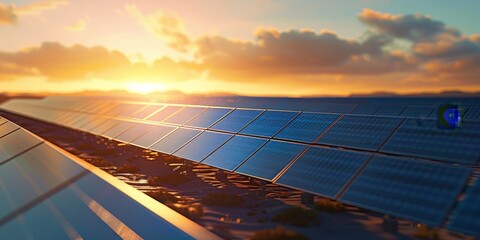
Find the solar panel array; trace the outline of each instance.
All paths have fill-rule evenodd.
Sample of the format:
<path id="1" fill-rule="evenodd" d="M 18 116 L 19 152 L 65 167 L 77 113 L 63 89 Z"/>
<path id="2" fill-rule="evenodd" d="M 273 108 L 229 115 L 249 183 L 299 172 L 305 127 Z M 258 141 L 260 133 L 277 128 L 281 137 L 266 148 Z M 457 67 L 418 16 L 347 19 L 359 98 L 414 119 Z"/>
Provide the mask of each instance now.
<path id="1" fill-rule="evenodd" d="M 178 239 L 216 239 L 219 238 L 202 227 L 172 210 L 112 176 L 95 167 L 75 158 L 5 119 L 0 117 L 0 130 L 2 134 L 0 138 L 0 236 L 16 239 L 153 239 L 159 238 Z"/>
<path id="2" fill-rule="evenodd" d="M 349 109 L 353 114 L 242 108 L 137 102 L 109 102 L 94 100 L 48 98 L 41 100 L 12 100 L 0 106 L 3 110 L 99 135 L 215 167 L 261 179 L 379 212 L 426 223 L 432 226 L 443 226 L 457 203 L 457 198 L 465 189 L 466 181 L 474 176 L 473 171 L 480 163 L 480 120 L 463 120 L 461 128 L 454 130 L 443 130 L 436 127 L 434 118 L 430 118 L 435 107 L 433 101 L 429 106 L 411 105 L 404 102 L 397 104 L 393 102 L 356 105 L 352 107 L 350 103 L 324 103 L 320 108 L 338 112 L 342 109 Z M 129 106 L 122 116 L 116 114 L 121 105 Z M 288 106 L 288 102 L 281 102 L 282 106 Z M 455 227 L 460 232 L 470 232 Z M 140 114 L 147 109 L 149 114 Z M 480 235 L 477 229 L 473 234 Z"/>

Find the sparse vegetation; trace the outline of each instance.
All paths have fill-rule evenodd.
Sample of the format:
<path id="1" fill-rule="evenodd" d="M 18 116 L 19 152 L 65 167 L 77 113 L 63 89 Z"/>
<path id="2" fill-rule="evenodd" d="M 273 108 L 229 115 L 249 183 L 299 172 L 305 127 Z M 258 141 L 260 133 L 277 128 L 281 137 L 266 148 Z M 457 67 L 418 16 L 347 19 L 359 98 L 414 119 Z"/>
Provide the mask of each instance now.
<path id="1" fill-rule="evenodd" d="M 88 162 L 95 166 L 100 167 L 106 167 L 111 165 L 104 159 L 102 158 L 90 158 L 92 159 L 87 159 Z"/>
<path id="2" fill-rule="evenodd" d="M 118 167 L 117 168 L 117 173 L 138 173 L 140 169 L 139 168 L 139 167 L 126 164 L 123 165 Z"/>
<path id="3" fill-rule="evenodd" d="M 148 183 L 152 185 L 156 185 L 167 184 L 176 185 L 184 183 L 189 181 L 190 180 L 186 175 L 177 173 L 168 173 L 170 174 L 159 176 L 152 176 L 148 177 Z"/>
<path id="4" fill-rule="evenodd" d="M 176 203 L 178 202 L 178 198 L 174 195 L 170 193 L 163 189 L 159 189 L 154 191 L 146 192 L 146 194 L 160 202 L 163 203 L 167 204 L 168 203 Z"/>
<path id="5" fill-rule="evenodd" d="M 196 218 L 196 219 L 200 218 L 203 214 L 203 205 L 199 204 L 201 203 L 196 203 L 189 205 L 184 205 L 180 204 L 176 203 L 178 204 L 173 204 L 168 206 L 170 207 L 181 214 L 190 218 Z"/>
<path id="6" fill-rule="evenodd" d="M 311 210 L 304 209 L 300 207 L 294 207 L 292 208 L 288 208 L 274 216 L 272 219 L 273 222 L 278 222 L 286 224 L 290 224 L 296 226 L 303 227 L 307 227 L 316 220 L 317 213 L 315 211 Z"/>
<path id="7" fill-rule="evenodd" d="M 317 202 L 315 202 L 315 208 L 318 210 L 328 212 L 341 212 L 345 211 L 345 207 L 343 204 L 336 201 L 331 200 L 327 199 L 322 199 L 321 201 Z"/>
<path id="8" fill-rule="evenodd" d="M 91 152 L 91 155 L 102 156 L 106 156 L 115 154 L 115 149 L 111 148 L 104 148 L 102 149 L 97 149 Z"/>
<path id="9" fill-rule="evenodd" d="M 271 229 L 261 230 L 254 233 L 254 234 L 251 238 L 251 240 L 305 240 L 309 239 L 304 235 L 290 230 L 288 230 L 282 227 L 277 227 L 273 229 Z"/>
<path id="10" fill-rule="evenodd" d="M 88 143 L 81 143 L 79 144 L 75 147 L 79 150 L 83 150 L 82 151 L 86 150 L 90 150 L 95 148 L 92 144 Z"/>
<path id="11" fill-rule="evenodd" d="M 244 199 L 240 196 L 232 194 L 225 192 L 220 192 L 218 193 L 211 193 L 204 197 L 203 196 L 202 202 L 205 204 L 214 206 L 229 207 L 234 207 L 242 205 L 244 203 Z"/>
<path id="12" fill-rule="evenodd" d="M 416 229 L 415 237 L 422 239 L 433 240 L 438 240 L 439 238 L 438 230 L 430 228 L 424 225 L 422 225 Z"/>

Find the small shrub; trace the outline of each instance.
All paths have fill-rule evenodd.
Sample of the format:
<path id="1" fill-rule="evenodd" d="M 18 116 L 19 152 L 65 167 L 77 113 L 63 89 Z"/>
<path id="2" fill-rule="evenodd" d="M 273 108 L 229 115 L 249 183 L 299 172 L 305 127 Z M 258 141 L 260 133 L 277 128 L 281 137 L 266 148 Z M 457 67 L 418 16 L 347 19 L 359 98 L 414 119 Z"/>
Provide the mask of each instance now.
<path id="1" fill-rule="evenodd" d="M 140 169 L 139 168 L 139 167 L 126 164 L 123 165 L 117 168 L 117 173 L 138 173 Z"/>
<path id="2" fill-rule="evenodd" d="M 249 239 L 254 240 L 305 240 L 309 239 L 304 235 L 290 230 L 288 230 L 282 227 L 277 227 L 273 229 L 271 229 L 261 230 L 254 233 L 252 237 Z"/>
<path id="3" fill-rule="evenodd" d="M 102 156 L 106 156 L 115 154 L 115 149 L 109 148 L 104 148 L 102 149 L 97 149 L 91 152 L 91 155 Z"/>
<path id="4" fill-rule="evenodd" d="M 416 229 L 415 237 L 422 239 L 433 240 L 437 240 L 439 239 L 439 235 L 437 231 L 437 230 L 430 228 L 424 225 L 422 225 Z"/>
<path id="5" fill-rule="evenodd" d="M 174 195 L 162 189 L 158 189 L 160 190 L 150 191 L 152 192 L 146 192 L 146 194 L 153 198 L 162 203 L 176 203 L 178 202 L 178 198 Z"/>
<path id="6" fill-rule="evenodd" d="M 300 207 L 295 207 L 293 208 L 288 208 L 274 216 L 272 219 L 273 222 L 278 222 L 286 224 L 290 224 L 296 226 L 303 227 L 307 227 L 313 222 L 316 220 L 316 212 L 312 210 L 307 210 Z"/>
<path id="7" fill-rule="evenodd" d="M 203 209 L 203 205 L 200 203 L 192 203 L 188 208 L 188 215 L 192 218 L 197 219 L 201 218 L 204 212 Z"/>
<path id="8" fill-rule="evenodd" d="M 170 174 L 159 176 L 151 176 L 147 179 L 149 184 L 154 185 L 170 184 L 173 185 L 181 184 L 189 181 L 190 180 L 186 175 L 175 173 L 168 173 Z"/>
<path id="9" fill-rule="evenodd" d="M 204 197 L 203 196 L 202 202 L 205 204 L 214 206 L 229 207 L 234 207 L 242 205 L 244 203 L 244 199 L 240 196 L 224 192 L 219 192 L 221 193 L 211 193 Z"/>
<path id="10" fill-rule="evenodd" d="M 90 150 L 94 148 L 94 146 L 92 144 L 88 143 L 81 143 L 79 144 L 75 147 L 79 150 Z"/>
<path id="11" fill-rule="evenodd" d="M 341 212 L 345 211 L 345 207 L 343 204 L 336 201 L 325 199 L 315 203 L 315 208 L 318 210 L 328 212 Z"/>
<path id="12" fill-rule="evenodd" d="M 99 167 L 106 167 L 110 165 L 105 159 L 99 158 L 94 158 L 86 160 L 91 163 L 93 165 Z"/>

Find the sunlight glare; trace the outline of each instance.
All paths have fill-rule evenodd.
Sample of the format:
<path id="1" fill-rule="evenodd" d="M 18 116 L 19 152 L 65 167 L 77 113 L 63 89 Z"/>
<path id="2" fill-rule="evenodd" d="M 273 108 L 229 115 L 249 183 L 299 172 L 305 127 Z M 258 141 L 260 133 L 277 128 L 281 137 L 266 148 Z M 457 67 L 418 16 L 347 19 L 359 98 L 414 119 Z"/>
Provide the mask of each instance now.
<path id="1" fill-rule="evenodd" d="M 126 87 L 129 92 L 143 94 L 148 94 L 157 91 L 163 91 L 167 88 L 166 87 L 164 84 L 160 83 L 150 83 L 132 82 L 128 82 L 126 85 Z"/>

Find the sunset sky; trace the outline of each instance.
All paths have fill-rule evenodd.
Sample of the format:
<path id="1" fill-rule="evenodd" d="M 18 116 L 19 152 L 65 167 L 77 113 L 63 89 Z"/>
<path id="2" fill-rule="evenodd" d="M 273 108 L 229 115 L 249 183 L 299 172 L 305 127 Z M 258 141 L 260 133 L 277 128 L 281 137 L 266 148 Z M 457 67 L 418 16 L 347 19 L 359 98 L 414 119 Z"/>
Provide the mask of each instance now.
<path id="1" fill-rule="evenodd" d="M 270 1 L 266 0 L 246 1 L 132 1 L 118 0 L 82 1 L 53 0 L 47 1 L 19 0 L 15 1 L 0 1 L 0 92 L 77 92 L 87 90 L 126 90 L 138 93 L 177 90 L 187 93 L 225 92 L 246 95 L 273 95 L 296 96 L 323 95 L 344 95 L 382 91 L 402 93 L 435 92 L 449 90 L 480 91 L 480 1 L 422 0 L 368 0 Z"/>

